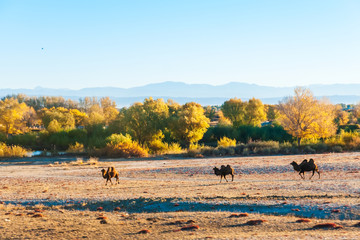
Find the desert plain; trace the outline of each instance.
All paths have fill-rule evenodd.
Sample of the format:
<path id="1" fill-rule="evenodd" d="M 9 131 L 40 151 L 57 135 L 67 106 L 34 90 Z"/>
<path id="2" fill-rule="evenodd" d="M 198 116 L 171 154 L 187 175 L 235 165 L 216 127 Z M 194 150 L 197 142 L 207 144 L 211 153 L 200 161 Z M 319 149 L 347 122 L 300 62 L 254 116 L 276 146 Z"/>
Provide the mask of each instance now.
<path id="1" fill-rule="evenodd" d="M 100 159 L 94 161 L 69 157 L 47 158 L 0 159 L 0 239 L 360 239 L 360 152 L 304 155 L 259 156 L 212 158 L 193 158 L 163 157 L 144 159 Z M 293 161 L 299 162 L 313 157 L 320 170 L 321 178 L 316 173 L 310 181 L 311 172 L 306 172 L 304 181 L 289 163 Z M 213 167 L 230 164 L 235 170 L 234 182 L 227 175 L 228 182 L 224 181 L 220 182 L 220 177 L 214 175 Z M 120 184 L 105 184 L 106 180 L 101 175 L 101 169 L 114 166 L 120 173 Z"/>

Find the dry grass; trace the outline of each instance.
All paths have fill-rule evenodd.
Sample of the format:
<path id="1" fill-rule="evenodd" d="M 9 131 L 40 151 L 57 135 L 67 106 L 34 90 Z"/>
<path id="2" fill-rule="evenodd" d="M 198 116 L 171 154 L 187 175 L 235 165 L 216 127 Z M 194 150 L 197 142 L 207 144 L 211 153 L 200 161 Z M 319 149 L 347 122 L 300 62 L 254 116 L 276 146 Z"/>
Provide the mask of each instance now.
<path id="1" fill-rule="evenodd" d="M 311 157 L 302 155 L 288 156 L 225 158 L 129 161 L 123 160 L 108 162 L 97 160 L 95 165 L 82 163 L 78 160 L 68 160 L 65 169 L 60 159 L 55 159 L 50 168 L 49 163 L 24 165 L 0 165 L 0 230 L 0 239 L 83 239 L 165 239 L 203 239 L 207 238 L 222 239 L 244 238 L 259 239 L 295 239 L 301 236 L 305 239 L 322 238 L 335 239 L 340 238 L 355 239 L 360 235 L 359 220 L 360 192 L 359 187 L 360 153 L 348 153 L 344 154 L 334 154 L 312 155 L 322 172 L 322 179 L 300 180 L 289 163 Z M 232 165 L 237 173 L 234 182 L 218 184 L 218 177 L 213 174 L 213 166 L 224 165 Z M 120 185 L 104 186 L 100 170 L 108 166 L 114 166 L 120 172 Z M 335 227 L 319 228 L 315 225 L 334 223 Z M 273 207 L 279 216 L 264 212 Z M 182 231 L 181 228 L 193 226 L 192 230 Z M 143 230 L 149 230 L 144 234 L 138 234 Z M 322 218 L 326 215 L 333 220 Z M 249 224 L 253 220 L 259 224 Z M 290 211 L 296 208 L 300 211 Z"/>

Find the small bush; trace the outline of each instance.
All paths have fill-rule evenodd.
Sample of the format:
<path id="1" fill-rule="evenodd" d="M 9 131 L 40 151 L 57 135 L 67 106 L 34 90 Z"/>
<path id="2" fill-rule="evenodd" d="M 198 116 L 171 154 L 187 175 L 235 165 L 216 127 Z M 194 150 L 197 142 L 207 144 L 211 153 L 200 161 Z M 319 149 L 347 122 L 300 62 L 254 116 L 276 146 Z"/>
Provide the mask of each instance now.
<path id="1" fill-rule="evenodd" d="M 85 149 L 84 151 L 84 145 L 80 143 L 76 142 L 75 144 L 69 146 L 69 147 L 66 152 L 71 153 L 84 153 Z"/>
<path id="2" fill-rule="evenodd" d="M 148 147 L 150 151 L 150 153 L 159 154 L 172 154 L 181 153 L 184 151 L 181 147 L 179 143 L 170 143 L 172 144 L 165 143 L 158 139 L 155 139 L 148 144 Z"/>
<path id="3" fill-rule="evenodd" d="M 327 145 L 324 143 L 319 143 L 314 145 L 313 146 L 314 150 L 315 149 L 317 153 L 322 153 L 327 152 L 329 148 L 328 145 Z"/>
<path id="4" fill-rule="evenodd" d="M 250 149 L 249 150 L 256 154 L 263 154 L 278 153 L 280 149 L 280 147 L 279 142 L 273 141 L 257 141 L 253 142 L 249 142 L 246 146 Z"/>
<path id="5" fill-rule="evenodd" d="M 130 135 L 128 134 L 122 135 L 124 134 L 112 134 L 112 135 L 106 138 L 106 143 L 110 143 L 112 145 L 116 145 L 120 143 L 131 143 L 132 141 L 132 139 Z"/>
<path id="6" fill-rule="evenodd" d="M 191 143 L 189 146 L 189 150 L 193 150 L 200 149 L 205 146 L 197 143 Z"/>
<path id="7" fill-rule="evenodd" d="M 351 150 L 356 150 L 360 149 L 360 134 L 357 132 L 349 132 L 341 131 L 340 136 L 340 140 L 344 145 L 346 149 Z"/>
<path id="8" fill-rule="evenodd" d="M 249 156 L 250 155 L 250 151 L 248 147 L 245 147 L 243 150 L 243 151 L 242 155 L 245 156 Z"/>
<path id="9" fill-rule="evenodd" d="M 170 154 L 181 153 L 185 151 L 181 148 L 181 147 L 179 143 L 174 143 L 176 142 L 172 143 L 169 145 L 168 146 L 167 152 L 165 153 Z"/>
<path id="10" fill-rule="evenodd" d="M 280 145 L 280 152 L 284 154 L 289 154 L 293 152 L 293 145 L 289 142 L 285 142 L 281 144 Z"/>
<path id="11" fill-rule="evenodd" d="M 8 146 L 4 143 L 0 143 L 0 157 L 24 157 L 28 155 L 28 151 L 25 149 L 19 146 L 14 145 L 12 146 Z"/>
<path id="12" fill-rule="evenodd" d="M 236 141 L 235 139 L 231 139 L 224 136 L 225 137 L 219 138 L 221 139 L 217 141 L 218 147 L 225 147 L 236 146 Z"/>
<path id="13" fill-rule="evenodd" d="M 343 152 L 343 150 L 341 146 L 337 145 L 338 146 L 334 146 L 331 148 L 333 152 L 337 152 L 338 153 Z"/>
<path id="14" fill-rule="evenodd" d="M 243 151 L 245 147 L 245 145 L 241 143 L 241 144 L 236 145 L 234 149 L 235 149 L 235 153 L 239 155 L 243 154 Z"/>
<path id="15" fill-rule="evenodd" d="M 192 158 L 197 157 L 200 153 L 200 149 L 189 149 L 185 155 L 186 157 L 190 157 Z"/>
<path id="16" fill-rule="evenodd" d="M 215 149 L 216 148 L 207 146 L 201 149 L 201 154 L 205 156 L 213 156 L 215 155 L 214 152 Z"/>
<path id="17" fill-rule="evenodd" d="M 123 158 L 138 157 L 145 157 L 149 156 L 147 150 L 143 149 L 137 142 L 133 142 L 129 143 L 125 142 L 123 143 L 119 143 L 115 145 L 109 144 L 107 144 L 104 150 L 106 150 L 104 152 L 107 157 L 119 157 Z"/>
<path id="18" fill-rule="evenodd" d="M 303 151 L 308 154 L 312 154 L 317 153 L 315 152 L 317 151 L 310 146 L 305 146 L 305 147 Z"/>

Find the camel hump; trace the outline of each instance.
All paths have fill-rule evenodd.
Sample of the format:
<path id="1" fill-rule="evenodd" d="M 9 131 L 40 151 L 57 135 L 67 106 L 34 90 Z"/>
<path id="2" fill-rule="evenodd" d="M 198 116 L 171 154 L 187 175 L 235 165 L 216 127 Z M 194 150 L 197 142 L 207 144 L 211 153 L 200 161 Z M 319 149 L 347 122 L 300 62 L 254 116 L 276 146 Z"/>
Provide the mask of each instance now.
<path id="1" fill-rule="evenodd" d="M 224 169 L 225 167 L 225 165 L 221 165 L 221 169 Z"/>
<path id="2" fill-rule="evenodd" d="M 309 161 L 309 163 L 314 163 L 314 160 L 311 158 Z"/>
<path id="3" fill-rule="evenodd" d="M 229 165 L 226 166 L 227 168 L 231 168 L 231 166 Z"/>

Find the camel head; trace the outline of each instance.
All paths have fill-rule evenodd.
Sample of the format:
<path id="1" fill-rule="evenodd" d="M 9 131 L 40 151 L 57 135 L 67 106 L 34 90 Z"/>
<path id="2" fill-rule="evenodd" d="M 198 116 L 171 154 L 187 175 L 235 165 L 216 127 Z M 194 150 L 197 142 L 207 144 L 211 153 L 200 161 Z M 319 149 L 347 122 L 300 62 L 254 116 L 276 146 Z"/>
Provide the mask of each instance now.
<path id="1" fill-rule="evenodd" d="M 106 178 L 105 175 L 106 175 L 106 171 L 107 170 L 103 169 L 101 171 L 103 177 Z"/>
<path id="2" fill-rule="evenodd" d="M 215 175 L 220 175 L 221 174 L 220 169 L 219 169 L 216 167 L 213 168 Z"/>
<path id="3" fill-rule="evenodd" d="M 292 165 L 295 171 L 300 171 L 300 166 L 294 161 L 289 164 Z"/>

